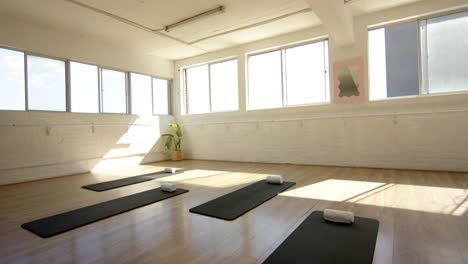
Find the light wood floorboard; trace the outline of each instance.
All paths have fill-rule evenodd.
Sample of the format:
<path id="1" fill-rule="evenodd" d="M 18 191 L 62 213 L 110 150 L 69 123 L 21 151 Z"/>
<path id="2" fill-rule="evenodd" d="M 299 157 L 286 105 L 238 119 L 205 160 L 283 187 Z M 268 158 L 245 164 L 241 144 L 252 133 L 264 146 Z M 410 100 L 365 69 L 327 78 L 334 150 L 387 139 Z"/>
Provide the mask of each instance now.
<path id="1" fill-rule="evenodd" d="M 132 168 L 116 169 L 4 186 L 0 186 L 0 263 L 225 263 L 261 263 L 301 222 L 311 211 L 327 208 L 350 210 L 359 216 L 379 219 L 380 225 L 373 263 L 468 263 L 468 173 L 457 173 L 296 165 L 186 160 L 179 162 L 166 161 Z M 53 237 L 44 239 L 21 228 L 21 224 L 47 216 L 159 187 L 161 181 L 173 182 L 190 192 L 81 227 Z M 298 182 L 295 186 L 234 221 L 225 221 L 187 212 L 193 207 L 262 179 L 268 175 L 282 175 L 286 180 Z M 84 185 L 158 171 L 166 167 L 175 167 L 187 170 L 183 173 L 104 192 L 95 192 L 79 188 Z"/>

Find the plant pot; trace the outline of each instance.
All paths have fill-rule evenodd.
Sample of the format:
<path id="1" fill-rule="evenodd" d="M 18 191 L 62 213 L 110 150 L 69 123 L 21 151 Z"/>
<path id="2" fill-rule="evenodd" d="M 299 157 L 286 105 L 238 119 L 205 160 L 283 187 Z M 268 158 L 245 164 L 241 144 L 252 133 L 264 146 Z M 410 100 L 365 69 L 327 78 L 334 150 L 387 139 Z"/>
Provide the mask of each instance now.
<path id="1" fill-rule="evenodd" d="M 178 161 L 182 160 L 182 151 L 180 150 L 174 150 L 176 151 L 172 151 L 171 156 L 173 161 Z"/>

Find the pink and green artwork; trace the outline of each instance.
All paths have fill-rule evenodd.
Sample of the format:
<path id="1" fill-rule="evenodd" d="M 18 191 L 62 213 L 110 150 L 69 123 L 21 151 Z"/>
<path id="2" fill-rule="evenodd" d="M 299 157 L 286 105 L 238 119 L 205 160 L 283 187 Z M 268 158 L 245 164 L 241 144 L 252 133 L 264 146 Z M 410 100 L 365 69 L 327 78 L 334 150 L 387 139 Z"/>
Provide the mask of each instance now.
<path id="1" fill-rule="evenodd" d="M 364 62 L 362 57 L 335 63 L 333 68 L 334 76 L 334 84 L 333 88 L 334 100 L 335 103 L 356 103 L 365 101 L 366 97 L 366 90 L 364 76 Z"/>

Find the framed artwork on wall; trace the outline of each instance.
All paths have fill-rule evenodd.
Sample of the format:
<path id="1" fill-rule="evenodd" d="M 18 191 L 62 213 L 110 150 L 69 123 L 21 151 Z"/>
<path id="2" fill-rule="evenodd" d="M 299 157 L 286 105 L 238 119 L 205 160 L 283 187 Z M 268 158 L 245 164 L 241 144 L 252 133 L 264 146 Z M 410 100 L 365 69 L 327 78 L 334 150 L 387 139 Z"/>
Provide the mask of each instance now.
<path id="1" fill-rule="evenodd" d="M 357 103 L 365 101 L 367 96 L 364 74 L 364 59 L 361 57 L 353 59 L 347 60 L 334 63 L 333 70 L 333 101 L 336 103 Z"/>

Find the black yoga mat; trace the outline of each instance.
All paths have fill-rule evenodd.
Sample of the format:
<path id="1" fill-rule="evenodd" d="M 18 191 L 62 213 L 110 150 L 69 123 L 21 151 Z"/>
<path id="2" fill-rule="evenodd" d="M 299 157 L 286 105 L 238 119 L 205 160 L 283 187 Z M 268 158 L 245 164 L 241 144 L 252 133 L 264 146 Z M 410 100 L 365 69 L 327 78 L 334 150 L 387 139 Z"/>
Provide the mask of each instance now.
<path id="1" fill-rule="evenodd" d="M 178 173 L 182 173 L 182 171 L 177 171 L 174 173 L 169 173 L 162 171 L 158 171 L 160 172 L 156 172 L 137 176 L 134 176 L 126 178 L 110 181 L 93 184 L 84 186 L 82 186 L 82 188 L 99 192 L 121 187 L 125 186 L 139 183 L 147 181 L 153 180 L 160 177 L 178 174 Z"/>
<path id="2" fill-rule="evenodd" d="M 355 222 L 351 225 L 331 222 L 323 220 L 323 211 L 315 211 L 309 215 L 283 243 L 263 262 L 264 264 L 287 263 L 312 263 L 329 264 L 333 263 L 362 264 L 372 264 L 373 258 L 379 224 L 378 220 L 359 217 L 355 217 Z"/>
<path id="3" fill-rule="evenodd" d="M 182 189 L 178 189 L 174 192 L 165 192 L 161 190 L 161 188 L 154 189 L 128 196 L 115 199 L 63 213 L 51 216 L 23 224 L 22 227 L 42 237 L 49 237 L 100 220 L 140 207 L 153 203 L 187 192 L 189 190 Z"/>
<path id="4" fill-rule="evenodd" d="M 190 212 L 228 220 L 233 220 L 277 195 L 279 193 L 289 188 L 295 184 L 295 182 L 284 182 L 280 185 L 266 183 L 266 179 L 261 181 L 257 182 L 243 188 L 220 197 L 195 207 L 190 209 Z"/>

